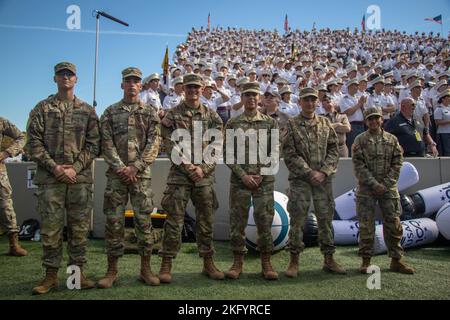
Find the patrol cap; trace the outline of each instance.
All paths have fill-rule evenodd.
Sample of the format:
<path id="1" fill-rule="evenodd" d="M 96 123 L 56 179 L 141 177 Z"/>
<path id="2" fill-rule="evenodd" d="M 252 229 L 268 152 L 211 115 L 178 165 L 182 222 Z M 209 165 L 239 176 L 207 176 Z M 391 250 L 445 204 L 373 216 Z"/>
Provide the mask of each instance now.
<path id="1" fill-rule="evenodd" d="M 383 76 L 380 76 L 376 77 L 376 78 L 372 80 L 372 85 L 374 85 L 378 83 L 383 83 L 384 85 L 384 78 Z"/>
<path id="2" fill-rule="evenodd" d="M 183 80 L 183 85 L 194 85 L 203 86 L 204 84 L 202 77 L 198 75 L 193 73 L 189 73 L 189 74 L 184 75 Z"/>
<path id="3" fill-rule="evenodd" d="M 448 90 L 445 90 L 441 93 L 438 95 L 438 101 L 443 98 L 447 96 L 450 96 L 450 89 L 446 89 Z"/>
<path id="4" fill-rule="evenodd" d="M 440 72 L 437 76 L 436 74 L 436 79 L 440 80 L 439 79 L 439 78 L 447 76 L 448 78 L 448 73 L 445 71 L 441 73 Z"/>
<path id="5" fill-rule="evenodd" d="M 279 92 L 279 93 L 281 96 L 286 93 L 292 93 L 292 92 L 289 86 L 284 86 Z"/>
<path id="6" fill-rule="evenodd" d="M 204 80 L 204 85 L 206 89 L 208 87 L 213 88 L 214 86 L 214 82 L 209 79 L 205 79 L 207 80 Z"/>
<path id="7" fill-rule="evenodd" d="M 205 71 L 209 71 L 207 70 L 212 71 L 213 69 L 213 68 L 211 64 L 207 64 L 204 68 L 203 70 Z"/>
<path id="8" fill-rule="evenodd" d="M 221 72 L 217 72 L 214 77 L 214 81 L 215 80 L 219 78 L 225 79 L 225 77 L 223 73 Z"/>
<path id="9" fill-rule="evenodd" d="M 317 91 L 328 91 L 326 86 L 325 84 L 321 84 L 317 87 Z"/>
<path id="10" fill-rule="evenodd" d="M 366 81 L 367 83 L 368 80 L 366 76 L 362 76 L 358 77 L 358 83 L 364 81 Z"/>
<path id="11" fill-rule="evenodd" d="M 258 82 L 247 82 L 243 84 L 242 94 L 248 93 L 251 92 L 259 94 L 261 93 L 260 90 L 260 86 Z"/>
<path id="12" fill-rule="evenodd" d="M 180 76 L 175 78 L 172 80 L 172 85 L 175 86 L 177 84 L 183 84 L 183 78 L 184 77 Z"/>
<path id="13" fill-rule="evenodd" d="M 416 77 L 417 79 L 418 75 L 416 72 L 412 72 L 408 74 L 407 74 L 405 78 L 407 80 L 413 77 Z"/>
<path id="14" fill-rule="evenodd" d="M 269 89 L 265 92 L 264 96 L 265 94 L 265 96 L 270 95 L 279 99 L 281 99 L 281 98 L 280 94 L 275 90 L 273 89 Z"/>
<path id="15" fill-rule="evenodd" d="M 160 80 L 160 75 L 158 73 L 154 73 L 149 76 L 147 81 L 149 82 L 153 80 Z"/>
<path id="16" fill-rule="evenodd" d="M 363 115 L 364 113 L 364 118 L 366 121 L 369 117 L 374 116 L 382 117 L 382 114 L 379 108 L 375 107 L 371 107 L 364 110 Z"/>
<path id="17" fill-rule="evenodd" d="M 122 79 L 124 79 L 130 77 L 136 77 L 140 79 L 142 79 L 142 73 L 138 68 L 134 67 L 128 67 L 122 71 Z"/>
<path id="18" fill-rule="evenodd" d="M 253 73 L 253 74 L 257 74 L 256 70 L 252 68 L 251 68 L 247 70 L 246 75 L 249 75 Z"/>
<path id="19" fill-rule="evenodd" d="M 354 84 L 357 85 L 358 85 L 359 82 L 357 78 L 353 78 L 353 79 L 348 81 L 347 84 L 347 88 Z"/>
<path id="20" fill-rule="evenodd" d="M 438 89 L 443 86 L 446 85 L 447 85 L 447 81 L 446 80 L 442 80 L 438 82 L 435 87 L 437 88 L 435 89 Z"/>
<path id="21" fill-rule="evenodd" d="M 386 78 L 389 77 L 393 77 L 394 76 L 394 72 L 392 71 L 390 71 L 384 74 L 385 79 Z"/>
<path id="22" fill-rule="evenodd" d="M 278 84 L 287 84 L 288 82 L 287 80 L 281 77 L 280 77 L 276 79 L 275 83 Z"/>
<path id="23" fill-rule="evenodd" d="M 422 87 L 422 85 L 420 81 L 418 80 L 413 81 L 409 86 L 408 89 L 410 90 L 416 87 Z"/>
<path id="24" fill-rule="evenodd" d="M 348 75 L 350 72 L 356 71 L 357 73 L 358 69 L 357 71 L 357 66 L 354 65 L 350 66 L 346 71 Z"/>
<path id="25" fill-rule="evenodd" d="M 60 71 L 63 70 L 68 70 L 76 74 L 76 66 L 73 64 L 69 62 L 60 62 L 54 66 L 54 70 L 55 74 Z"/>
<path id="26" fill-rule="evenodd" d="M 247 77 L 242 77 L 238 79 L 236 83 L 237 86 L 241 86 L 246 83 L 249 82 L 249 78 Z"/>
<path id="27" fill-rule="evenodd" d="M 300 91 L 299 98 L 303 99 L 304 98 L 309 97 L 307 96 L 312 96 L 318 98 L 318 91 L 313 88 L 308 87 L 306 88 L 305 88 Z"/>
<path id="28" fill-rule="evenodd" d="M 237 78 L 234 74 L 230 74 L 229 76 L 228 74 L 227 81 L 236 80 L 237 80 Z"/>

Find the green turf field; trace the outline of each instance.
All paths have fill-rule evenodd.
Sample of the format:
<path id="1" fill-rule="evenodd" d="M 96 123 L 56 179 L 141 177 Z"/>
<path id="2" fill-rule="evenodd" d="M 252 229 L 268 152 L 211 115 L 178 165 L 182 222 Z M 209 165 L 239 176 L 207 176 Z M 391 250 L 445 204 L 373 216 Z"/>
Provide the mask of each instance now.
<path id="1" fill-rule="evenodd" d="M 119 272 L 120 278 L 117 286 L 107 290 L 93 289 L 85 291 L 68 290 L 65 285 L 66 280 L 65 268 L 59 270 L 60 285 L 58 290 L 42 296 L 31 296 L 31 289 L 43 275 L 40 261 L 42 244 L 33 242 L 24 242 L 24 247 L 30 251 L 29 256 L 22 258 L 10 257 L 2 253 L 7 251 L 7 241 L 5 237 L 0 238 L 0 299 L 52 299 L 183 299 L 232 299 L 236 300 L 251 299 L 431 299 L 450 299 L 450 247 L 431 247 L 409 250 L 407 254 L 407 261 L 416 268 L 416 274 L 411 276 L 389 272 L 389 260 L 386 255 L 376 256 L 372 262 L 381 268 L 381 290 L 370 290 L 365 286 L 369 275 L 361 275 L 357 271 L 360 261 L 356 254 L 356 247 L 338 247 L 336 259 L 347 268 L 348 272 L 346 276 L 333 275 L 325 273 L 321 270 L 322 258 L 317 247 L 307 248 L 301 256 L 301 271 L 298 278 L 290 279 L 281 275 L 279 281 L 269 282 L 261 278 L 259 256 L 255 253 L 250 253 L 246 258 L 244 275 L 238 280 L 213 281 L 200 274 L 202 262 L 197 253 L 195 244 L 183 244 L 181 252 L 174 263 L 172 284 L 155 287 L 147 287 L 137 280 L 140 265 L 138 256 L 130 254 L 124 256 L 119 263 Z M 103 240 L 91 240 L 88 255 L 89 262 L 86 274 L 96 281 L 105 273 L 106 259 Z M 227 242 L 216 242 L 216 263 L 220 269 L 227 269 L 231 264 L 232 256 Z M 280 272 L 286 268 L 289 258 L 289 253 L 284 251 L 275 254 L 273 260 L 275 268 Z M 160 258 L 155 254 L 152 259 L 152 267 L 155 272 L 159 270 Z"/>

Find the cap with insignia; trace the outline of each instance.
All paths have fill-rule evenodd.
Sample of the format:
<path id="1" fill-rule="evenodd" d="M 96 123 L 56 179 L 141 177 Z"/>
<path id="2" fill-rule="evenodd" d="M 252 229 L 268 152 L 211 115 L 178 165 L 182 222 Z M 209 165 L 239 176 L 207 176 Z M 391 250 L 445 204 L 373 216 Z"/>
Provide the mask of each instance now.
<path id="1" fill-rule="evenodd" d="M 69 62 L 60 62 L 54 66 L 54 70 L 55 74 L 60 71 L 63 70 L 68 70 L 76 74 L 76 66 L 73 64 Z"/>
<path id="2" fill-rule="evenodd" d="M 225 79 L 224 73 L 221 72 L 217 72 L 214 77 L 214 80 L 221 78 L 221 79 Z"/>
<path id="3" fill-rule="evenodd" d="M 241 86 L 248 82 L 249 82 L 249 78 L 247 77 L 242 77 L 238 79 L 236 83 L 237 86 Z"/>
<path id="4" fill-rule="evenodd" d="M 318 91 L 312 88 L 308 87 L 306 88 L 305 88 L 300 91 L 299 98 L 303 99 L 304 98 L 309 97 L 307 96 L 312 96 L 318 98 Z"/>
<path id="5" fill-rule="evenodd" d="M 413 81 L 409 86 L 408 89 L 410 90 L 416 87 L 422 87 L 422 85 L 420 81 L 418 80 Z"/>
<path id="6" fill-rule="evenodd" d="M 292 93 L 292 92 L 289 86 L 284 86 L 279 92 L 279 93 L 281 96 L 286 93 Z"/>
<path id="7" fill-rule="evenodd" d="M 202 77 L 196 74 L 190 73 L 192 74 L 188 74 L 184 75 L 183 80 L 183 85 L 194 85 L 203 86 L 204 84 Z"/>
<path id="8" fill-rule="evenodd" d="M 280 95 L 276 90 L 272 89 L 268 89 L 265 93 L 265 96 L 270 95 L 279 99 L 281 99 Z"/>
<path id="9" fill-rule="evenodd" d="M 130 67 L 125 69 L 122 71 L 122 79 L 124 79 L 130 77 L 136 77 L 140 79 L 142 79 L 142 73 L 138 68 L 134 67 Z"/>
<path id="10" fill-rule="evenodd" d="M 260 86 L 258 82 L 247 82 L 243 84 L 242 94 L 244 94 L 250 92 L 256 93 L 258 94 L 262 93 L 260 91 Z"/>
<path id="11" fill-rule="evenodd" d="M 155 73 L 151 74 L 148 78 L 148 82 L 152 81 L 153 80 L 160 80 L 160 75 L 158 73 Z"/>
<path id="12" fill-rule="evenodd" d="M 448 90 L 445 90 L 441 93 L 438 95 L 438 100 L 442 99 L 447 96 L 450 96 L 450 89 L 446 89 Z"/>
<path id="13" fill-rule="evenodd" d="M 172 85 L 175 86 L 177 84 L 183 84 L 183 77 L 179 76 L 172 80 Z"/>
<path id="14" fill-rule="evenodd" d="M 417 73 L 413 71 L 413 72 L 407 74 L 405 80 L 407 80 L 413 77 L 416 77 L 417 79 L 418 75 Z"/>
<path id="15" fill-rule="evenodd" d="M 359 83 L 357 78 L 353 78 L 353 79 L 348 81 L 346 85 L 347 87 L 347 88 L 352 85 L 354 85 L 352 84 L 358 85 L 358 83 Z"/>
<path id="16" fill-rule="evenodd" d="M 374 85 L 378 83 L 383 83 L 384 85 L 384 78 L 383 76 L 379 76 L 377 77 L 371 81 L 372 85 Z"/>
<path id="17" fill-rule="evenodd" d="M 377 116 L 382 117 L 382 115 L 381 110 L 377 107 L 371 107 L 364 110 L 364 118 L 366 121 L 369 117 L 373 116 Z"/>

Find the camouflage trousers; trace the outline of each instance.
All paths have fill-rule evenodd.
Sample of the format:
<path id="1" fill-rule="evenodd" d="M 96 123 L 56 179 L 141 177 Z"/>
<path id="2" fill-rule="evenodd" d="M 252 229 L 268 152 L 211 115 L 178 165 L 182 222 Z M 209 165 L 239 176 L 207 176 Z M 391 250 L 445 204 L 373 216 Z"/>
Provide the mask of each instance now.
<path id="1" fill-rule="evenodd" d="M 120 257 L 124 255 L 125 242 L 124 244 L 125 231 L 124 227 L 125 223 L 125 218 L 124 214 L 129 198 L 134 212 L 134 224 L 137 241 L 138 253 L 142 256 L 150 256 L 152 252 L 153 242 L 151 216 L 154 207 L 152 198 L 151 179 L 138 179 L 137 183 L 129 184 L 125 184 L 117 177 L 109 176 L 107 181 L 107 185 L 105 191 L 103 209 L 106 216 L 105 233 L 106 248 L 108 256 Z"/>
<path id="2" fill-rule="evenodd" d="M 356 199 L 356 206 L 359 223 L 359 250 L 358 254 L 362 257 L 372 257 L 374 253 L 375 221 L 375 213 L 376 203 L 378 202 L 381 210 L 383 223 L 383 235 L 389 256 L 393 258 L 401 258 L 403 255 L 403 250 L 400 244 L 403 233 L 402 226 L 400 222 L 400 203 L 399 199 L 393 198 L 380 198 L 358 197 Z"/>
<path id="3" fill-rule="evenodd" d="M 170 257 L 175 258 L 181 247 L 181 234 L 184 222 L 184 217 L 187 204 L 190 198 L 195 208 L 196 220 L 196 241 L 200 257 L 208 257 L 214 255 L 213 238 L 213 219 L 215 211 L 218 207 L 218 203 L 215 191 L 213 185 L 200 186 L 168 184 L 161 202 L 162 207 L 167 213 L 167 217 L 164 226 L 164 231 L 162 243 L 162 247 L 158 254 L 162 257 Z"/>
<path id="4" fill-rule="evenodd" d="M 62 260 L 63 252 L 63 234 L 65 215 L 67 215 L 67 222 L 68 252 L 69 258 L 68 265 L 76 265 L 81 266 L 86 263 L 86 252 L 91 218 L 92 200 L 92 184 L 75 184 L 71 185 L 59 183 L 58 184 L 40 185 L 36 193 L 38 201 L 38 211 L 41 217 L 41 239 L 43 247 L 43 266 L 48 267 L 59 268 Z"/>
<path id="5" fill-rule="evenodd" d="M 314 212 L 316 216 L 318 225 L 318 238 L 320 249 L 323 254 L 334 254 L 335 250 L 332 228 L 332 221 L 334 214 L 334 200 L 332 190 L 332 185 L 331 181 L 326 181 L 322 184 L 318 186 L 314 186 L 304 181 L 290 181 L 289 198 L 287 207 L 290 217 L 290 226 L 288 246 L 291 253 L 299 253 L 304 250 L 303 235 L 303 231 L 305 223 L 312 200 L 314 207 Z"/>
<path id="6" fill-rule="evenodd" d="M 251 190 L 240 184 L 230 183 L 230 190 L 229 198 L 230 210 L 230 240 L 231 248 L 234 253 L 247 253 L 247 249 L 245 243 L 245 229 L 248 223 L 249 209 L 253 204 L 253 213 L 258 235 L 257 245 L 260 252 L 271 252 L 273 249 L 273 240 L 271 231 L 274 214 L 274 194 L 273 196 L 274 187 L 274 183 L 268 183 L 262 184 L 257 190 Z"/>
<path id="7" fill-rule="evenodd" d="M 13 206 L 12 195 L 12 189 L 10 185 L 6 170 L 0 170 L 0 228 L 9 233 L 17 233 L 19 230 L 17 225 L 16 216 Z"/>

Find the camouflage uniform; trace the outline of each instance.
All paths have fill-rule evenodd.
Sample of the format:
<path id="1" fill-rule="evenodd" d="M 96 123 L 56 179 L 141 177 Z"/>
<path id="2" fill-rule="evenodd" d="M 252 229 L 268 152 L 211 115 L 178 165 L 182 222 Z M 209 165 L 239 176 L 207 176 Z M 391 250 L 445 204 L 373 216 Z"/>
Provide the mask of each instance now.
<path id="1" fill-rule="evenodd" d="M 107 184 L 104 195 L 104 212 L 106 216 L 105 237 L 108 256 L 121 257 L 124 252 L 124 214 L 129 194 L 134 213 L 134 220 L 136 236 L 138 240 L 138 251 L 141 256 L 147 256 L 151 255 L 153 243 L 151 219 L 150 215 L 153 210 L 153 205 L 151 183 L 151 165 L 157 157 L 160 143 L 160 128 L 159 119 L 154 108 L 141 102 L 127 105 L 123 100 L 106 108 L 101 118 L 102 154 L 109 167 L 107 174 Z M 137 182 L 129 184 L 123 182 L 115 171 L 130 165 L 134 166 L 138 169 Z"/>
<path id="2" fill-rule="evenodd" d="M 338 146 L 338 138 L 328 119 L 324 117 L 316 115 L 311 119 L 307 119 L 302 114 L 288 120 L 287 127 L 287 134 L 282 145 L 284 161 L 290 172 L 289 177 L 290 184 L 288 204 L 287 208 L 290 215 L 289 249 L 292 253 L 297 254 L 304 250 L 303 235 L 303 228 L 312 198 L 318 223 L 320 248 L 322 253 L 326 255 L 332 255 L 335 251 L 332 229 L 332 221 L 334 213 L 334 200 L 332 192 L 332 178 L 336 172 L 339 159 Z M 313 170 L 323 172 L 326 176 L 325 180 L 320 186 L 313 186 L 309 181 L 310 174 Z"/>
<path id="3" fill-rule="evenodd" d="M 19 231 L 17 226 L 16 215 L 13 206 L 12 197 L 12 192 L 7 173 L 5 164 L 1 161 L 0 166 L 0 228 L 4 229 L 9 233 L 16 233 Z M 13 124 L 6 119 L 0 117 L 0 145 L 2 144 L 4 136 L 11 137 L 14 141 L 5 151 L 13 157 L 20 153 L 25 143 L 25 135 Z"/>
<path id="4" fill-rule="evenodd" d="M 230 208 L 230 237 L 232 252 L 237 253 L 245 254 L 247 251 L 245 244 L 245 229 L 247 225 L 249 211 L 249 207 L 253 205 L 253 212 L 258 234 L 258 247 L 261 252 L 271 252 L 273 249 L 273 241 L 271 230 L 274 213 L 274 183 L 275 179 L 274 175 L 262 175 L 263 179 L 258 189 L 252 190 L 245 186 L 241 179 L 245 175 L 260 175 L 262 167 L 268 166 L 260 163 L 254 164 L 249 164 L 249 146 L 252 138 L 251 137 L 245 139 L 245 164 L 237 164 L 237 158 L 238 144 L 236 140 L 234 142 L 234 160 L 232 165 L 227 158 L 227 165 L 232 171 L 230 179 L 230 192 L 229 196 Z M 244 113 L 237 117 L 229 120 L 226 125 L 226 130 L 230 129 L 234 130 L 241 129 L 245 132 L 254 129 L 258 134 L 258 130 L 267 130 L 267 146 L 271 147 L 271 129 L 278 129 L 278 122 L 270 116 L 258 112 L 253 116 L 248 116 Z M 278 152 L 278 143 L 275 150 L 268 149 L 268 155 Z M 225 155 L 227 142 L 225 141 L 224 145 Z"/>
<path id="5" fill-rule="evenodd" d="M 33 182 L 39 186 L 37 193 L 38 201 L 38 211 L 41 216 L 41 232 L 43 248 L 43 263 L 44 267 L 59 268 L 62 258 L 62 250 L 64 219 L 64 213 L 67 213 L 69 264 L 82 266 L 86 261 L 86 251 L 92 205 L 92 185 L 93 181 L 91 167 L 92 162 L 99 153 L 99 139 L 98 119 L 94 109 L 86 103 L 75 97 L 73 101 L 69 102 L 61 101 L 55 95 L 38 103 L 36 107 L 31 111 L 27 131 L 27 150 L 32 160 L 37 163 L 37 171 Z M 77 174 L 77 182 L 73 184 L 67 184 L 59 182 L 52 172 L 57 165 L 72 165 Z"/>
<path id="6" fill-rule="evenodd" d="M 196 210 L 196 237 L 200 257 L 210 257 L 214 254 L 213 241 L 213 215 L 218 206 L 217 198 L 213 185 L 215 181 L 215 164 L 208 164 L 204 162 L 200 165 L 205 175 L 203 179 L 194 183 L 189 177 L 188 164 L 176 165 L 171 159 L 172 163 L 167 180 L 167 187 L 161 202 L 162 208 L 167 211 L 167 218 L 164 225 L 164 233 L 162 247 L 158 254 L 162 257 L 175 258 L 181 246 L 181 233 L 184 221 L 185 209 L 190 198 Z M 168 124 L 162 126 L 162 133 L 169 157 L 175 145 L 171 138 L 172 132 L 177 129 L 186 129 L 192 137 L 192 150 L 194 150 L 194 122 L 201 123 L 203 133 L 209 129 L 216 129 L 222 131 L 222 120 L 215 111 L 203 105 L 196 109 L 190 107 L 184 102 L 167 111 L 163 124 Z M 203 151 L 212 141 L 203 141 L 201 150 Z M 192 154 L 190 162 L 194 163 L 194 155 Z"/>
<path id="7" fill-rule="evenodd" d="M 383 222 L 383 229 L 384 237 L 390 257 L 395 258 L 402 258 L 403 252 L 400 243 L 403 234 L 402 227 L 400 223 L 400 207 L 399 194 L 397 188 L 397 184 L 403 160 L 401 148 L 396 137 L 393 135 L 384 131 L 378 135 L 374 135 L 366 131 L 358 136 L 355 140 L 352 149 L 354 169 L 358 184 L 356 192 L 356 199 L 357 211 L 360 227 L 359 255 L 366 258 L 373 256 L 373 250 L 375 226 L 375 208 L 377 201 L 381 209 Z M 374 194 L 374 188 L 380 184 L 386 186 L 388 190 L 384 195 L 378 196 Z"/>

